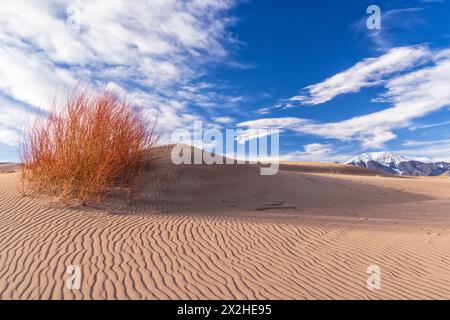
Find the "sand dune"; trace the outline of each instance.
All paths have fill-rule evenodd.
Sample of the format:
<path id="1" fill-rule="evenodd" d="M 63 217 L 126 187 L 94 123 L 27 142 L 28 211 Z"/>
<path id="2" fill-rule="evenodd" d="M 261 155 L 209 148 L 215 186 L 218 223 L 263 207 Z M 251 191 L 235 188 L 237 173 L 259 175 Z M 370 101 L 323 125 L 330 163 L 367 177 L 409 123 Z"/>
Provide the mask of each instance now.
<path id="1" fill-rule="evenodd" d="M 11 173 L 18 172 L 20 169 L 20 165 L 15 163 L 0 163 L 0 174 L 7 173 Z"/>
<path id="2" fill-rule="evenodd" d="M 18 173 L 0 174 L 0 299 L 190 299 L 365 299 L 450 298 L 450 178 L 402 178 L 378 175 L 352 167 L 330 164 L 285 163 L 277 176 L 259 176 L 259 167 L 248 165 L 194 165 L 172 166 L 165 154 L 148 167 L 144 186 L 131 202 L 120 192 L 111 192 L 106 203 L 95 208 L 66 207 L 44 196 L 22 197 L 17 190 Z M 368 265 L 379 265 L 382 272 L 381 289 L 370 291 L 366 287 Z M 82 272 L 81 289 L 68 290 L 66 268 L 70 265 L 79 265 Z"/>

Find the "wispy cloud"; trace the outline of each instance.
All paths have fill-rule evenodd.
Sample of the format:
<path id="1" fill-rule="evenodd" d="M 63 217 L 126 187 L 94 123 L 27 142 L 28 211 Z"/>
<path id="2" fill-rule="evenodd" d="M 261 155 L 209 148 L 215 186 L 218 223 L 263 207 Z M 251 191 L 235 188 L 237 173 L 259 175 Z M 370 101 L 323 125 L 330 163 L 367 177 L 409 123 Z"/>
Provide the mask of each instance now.
<path id="1" fill-rule="evenodd" d="M 285 154 L 282 156 L 283 160 L 296 160 L 300 161 L 304 160 L 309 161 L 324 161 L 329 158 L 329 157 L 332 152 L 332 146 L 328 144 L 317 143 L 308 144 L 303 146 L 303 151 L 297 151 Z"/>
<path id="2" fill-rule="evenodd" d="M 284 118 L 267 118 L 242 122 L 238 123 L 237 126 L 239 128 L 244 128 L 239 130 L 236 135 L 236 139 L 239 143 L 243 143 L 249 140 L 260 138 L 266 136 L 270 134 L 270 129 L 280 129 L 282 132 L 284 128 L 288 128 L 292 129 L 310 121 L 293 117 L 286 117 Z"/>
<path id="3" fill-rule="evenodd" d="M 0 95 L 0 143 L 10 146 L 16 146 L 19 141 L 20 134 L 24 120 L 28 119 L 30 115 L 30 111 L 24 106 L 19 103 L 10 100 Z"/>
<path id="4" fill-rule="evenodd" d="M 445 122 L 441 122 L 429 124 L 419 124 L 413 125 L 407 128 L 411 131 L 414 131 L 422 129 L 426 129 L 436 127 L 448 125 L 450 125 L 450 121 L 443 121 Z"/>
<path id="5" fill-rule="evenodd" d="M 326 162 L 335 161 L 342 162 L 350 158 L 352 155 L 342 153 L 331 144 L 327 143 L 313 143 L 309 144 L 303 145 L 303 150 L 291 152 L 280 155 L 280 160 L 293 161 L 309 161 Z"/>
<path id="6" fill-rule="evenodd" d="M 406 140 L 402 145 L 406 147 L 421 147 L 426 146 L 437 145 L 450 144 L 450 139 L 439 139 L 441 140 L 424 141 L 410 140 Z"/>
<path id="7" fill-rule="evenodd" d="M 400 39 L 406 40 L 409 37 L 413 36 L 417 28 L 426 23 L 426 21 L 422 16 L 422 14 L 427 7 L 423 3 L 416 3 L 418 6 L 399 8 L 395 8 L 389 9 L 389 5 L 381 6 L 381 29 L 375 29 L 369 30 L 366 25 L 367 16 L 364 16 L 350 27 L 357 32 L 356 33 L 364 35 L 373 45 L 373 50 L 380 52 L 385 52 L 396 45 Z"/>
<path id="8" fill-rule="evenodd" d="M 225 116 L 226 117 L 215 117 L 214 116 L 213 121 L 220 124 L 229 124 L 235 121 L 233 118 Z"/>
<path id="9" fill-rule="evenodd" d="M 439 139 L 441 140 L 427 141 L 407 141 L 404 145 L 405 148 L 395 150 L 395 152 L 403 155 L 415 157 L 420 156 L 424 156 L 432 158 L 435 161 L 443 161 L 450 162 L 450 139 Z"/>
<path id="10" fill-rule="evenodd" d="M 290 101 L 296 101 L 303 105 L 317 105 L 331 100 L 338 95 L 357 92 L 364 88 L 378 85 L 388 77 L 398 72 L 407 70 L 421 63 L 423 59 L 429 55 L 429 49 L 425 46 L 413 46 L 411 47 L 403 47 L 391 49 L 389 52 L 377 58 L 368 58 L 361 61 L 350 68 L 327 79 L 323 82 L 308 86 L 303 89 L 304 93 L 290 98 Z"/>
<path id="11" fill-rule="evenodd" d="M 445 0 L 420 0 L 421 3 L 440 3 L 444 1 Z"/>

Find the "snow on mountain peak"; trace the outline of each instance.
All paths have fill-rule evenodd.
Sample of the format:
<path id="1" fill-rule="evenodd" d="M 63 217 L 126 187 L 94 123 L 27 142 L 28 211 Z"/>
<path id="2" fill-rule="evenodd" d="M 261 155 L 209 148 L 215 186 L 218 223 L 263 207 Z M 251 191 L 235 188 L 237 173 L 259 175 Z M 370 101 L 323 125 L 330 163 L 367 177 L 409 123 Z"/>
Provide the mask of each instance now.
<path id="1" fill-rule="evenodd" d="M 386 166 L 390 166 L 391 162 L 397 165 L 401 162 L 405 161 L 409 161 L 404 157 L 399 155 L 391 154 L 393 153 L 386 151 L 382 151 L 384 152 L 379 152 L 365 153 L 355 157 L 346 162 L 347 163 L 355 163 L 362 162 L 367 164 L 370 161 L 374 161 Z"/>
<path id="2" fill-rule="evenodd" d="M 366 164 L 370 161 L 374 161 L 389 167 L 393 164 L 397 167 L 399 163 L 409 161 L 417 161 L 427 163 L 432 163 L 434 160 L 427 158 L 411 158 L 407 157 L 387 151 L 383 151 L 381 152 L 377 152 L 365 153 L 355 157 L 345 163 L 355 163 L 362 162 Z"/>

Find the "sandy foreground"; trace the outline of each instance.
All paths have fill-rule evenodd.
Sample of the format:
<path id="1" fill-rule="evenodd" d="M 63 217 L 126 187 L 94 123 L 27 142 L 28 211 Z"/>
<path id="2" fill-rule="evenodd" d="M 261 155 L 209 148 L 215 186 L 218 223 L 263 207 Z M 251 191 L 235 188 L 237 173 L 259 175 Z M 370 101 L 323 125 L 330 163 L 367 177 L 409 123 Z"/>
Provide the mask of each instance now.
<path id="1" fill-rule="evenodd" d="M 98 208 L 62 205 L 44 196 L 22 197 L 17 188 L 18 175 L 9 169 L 0 172 L 0 299 L 412 299 L 450 299 L 450 179 L 443 177 L 408 178 L 379 176 L 367 170 L 335 164 L 301 163 L 285 163 L 277 176 L 259 176 L 259 168 L 250 165 L 174 166 L 160 158 L 147 174 L 145 186 L 131 203 L 120 193 L 110 195 L 110 201 Z M 367 290 L 367 268 L 370 264 L 381 267 L 381 289 Z M 81 273 L 80 290 L 69 289 L 70 274 L 66 272 L 70 265 L 79 266 Z"/>

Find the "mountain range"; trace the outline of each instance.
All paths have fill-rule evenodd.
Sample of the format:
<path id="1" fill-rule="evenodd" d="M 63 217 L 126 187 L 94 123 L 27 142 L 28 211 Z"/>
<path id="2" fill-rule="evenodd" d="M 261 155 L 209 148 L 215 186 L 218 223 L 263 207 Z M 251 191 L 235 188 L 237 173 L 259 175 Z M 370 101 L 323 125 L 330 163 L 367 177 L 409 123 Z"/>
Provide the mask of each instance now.
<path id="1" fill-rule="evenodd" d="M 345 163 L 374 170 L 381 173 L 387 173 L 395 175 L 420 176 L 437 176 L 448 173 L 450 172 L 450 163 L 439 161 L 435 161 L 429 158 L 413 158 L 389 152 L 390 151 L 379 152 L 365 153 L 352 158 Z"/>

